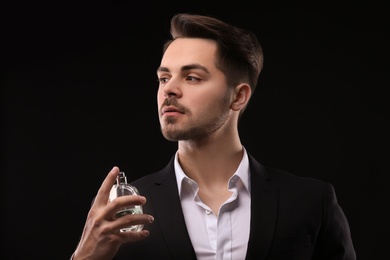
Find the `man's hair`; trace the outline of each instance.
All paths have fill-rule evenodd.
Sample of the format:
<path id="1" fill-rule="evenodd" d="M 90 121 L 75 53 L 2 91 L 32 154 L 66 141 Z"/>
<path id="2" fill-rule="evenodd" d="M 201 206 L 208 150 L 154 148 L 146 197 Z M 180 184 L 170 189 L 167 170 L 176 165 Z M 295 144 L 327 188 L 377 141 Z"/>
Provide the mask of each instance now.
<path id="1" fill-rule="evenodd" d="M 249 84 L 253 93 L 256 87 L 260 73 L 263 67 L 263 53 L 262 48 L 255 35 L 251 32 L 244 29 L 233 26 L 213 17 L 195 14 L 181 13 L 172 16 L 170 31 L 172 38 L 163 45 L 163 54 L 175 38 L 201 38 L 214 40 L 217 44 L 217 59 L 216 66 L 225 74 L 228 85 L 232 87 L 243 82 Z"/>

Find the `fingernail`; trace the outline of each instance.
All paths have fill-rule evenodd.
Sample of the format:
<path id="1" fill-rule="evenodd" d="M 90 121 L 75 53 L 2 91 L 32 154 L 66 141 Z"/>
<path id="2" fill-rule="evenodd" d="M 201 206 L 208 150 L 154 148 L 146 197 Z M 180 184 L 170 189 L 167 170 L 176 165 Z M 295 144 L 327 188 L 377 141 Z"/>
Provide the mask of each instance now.
<path id="1" fill-rule="evenodd" d="M 152 216 L 149 217 L 149 222 L 152 223 L 154 222 L 154 217 Z"/>

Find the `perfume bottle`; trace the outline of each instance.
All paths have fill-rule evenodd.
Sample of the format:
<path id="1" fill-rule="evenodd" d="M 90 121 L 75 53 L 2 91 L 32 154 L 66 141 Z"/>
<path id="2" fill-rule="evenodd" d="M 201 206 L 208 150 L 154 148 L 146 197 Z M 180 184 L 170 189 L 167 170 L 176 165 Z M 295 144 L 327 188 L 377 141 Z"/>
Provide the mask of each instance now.
<path id="1" fill-rule="evenodd" d="M 111 201 L 118 197 L 122 196 L 131 195 L 139 195 L 139 193 L 136 187 L 127 183 L 127 179 L 125 173 L 126 172 L 119 172 L 118 176 L 117 177 L 116 182 L 113 186 L 110 192 L 109 200 Z M 117 212 L 115 215 L 116 218 L 118 218 L 128 214 L 141 214 L 143 213 L 143 209 L 141 205 L 136 205 L 129 207 L 125 207 Z M 129 231 L 139 231 L 143 229 L 143 225 L 134 225 L 127 228 L 122 228 L 121 230 L 122 232 Z"/>

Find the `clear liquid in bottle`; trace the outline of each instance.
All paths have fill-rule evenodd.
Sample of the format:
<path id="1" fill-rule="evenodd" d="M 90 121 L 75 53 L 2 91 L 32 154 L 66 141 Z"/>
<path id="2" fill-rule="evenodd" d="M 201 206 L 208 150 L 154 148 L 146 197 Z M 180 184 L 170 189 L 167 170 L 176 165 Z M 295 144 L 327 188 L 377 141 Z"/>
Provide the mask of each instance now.
<path id="1" fill-rule="evenodd" d="M 137 188 L 127 183 L 127 179 L 125 174 L 124 172 L 120 172 L 117 177 L 116 182 L 111 189 L 109 198 L 110 200 L 111 201 L 118 197 L 122 196 L 131 195 L 139 195 Z M 143 212 L 142 206 L 138 205 L 130 207 L 125 207 L 117 212 L 115 215 L 116 218 L 122 217 L 128 214 L 142 214 Z M 121 230 L 122 232 L 129 231 L 139 231 L 143 229 L 143 225 L 134 225 L 127 228 L 122 228 Z"/>

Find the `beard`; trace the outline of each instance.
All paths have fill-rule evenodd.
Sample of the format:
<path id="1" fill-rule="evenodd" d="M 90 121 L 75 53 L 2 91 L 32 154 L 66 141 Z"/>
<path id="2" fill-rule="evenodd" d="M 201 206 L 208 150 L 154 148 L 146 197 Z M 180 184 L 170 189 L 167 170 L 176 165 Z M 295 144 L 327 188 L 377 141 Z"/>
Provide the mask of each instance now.
<path id="1" fill-rule="evenodd" d="M 162 121 L 160 130 L 165 138 L 170 141 L 177 141 L 200 140 L 205 139 L 223 126 L 229 117 L 230 107 L 230 95 L 225 95 L 216 105 L 212 105 L 212 107 L 206 107 L 194 116 L 192 112 L 188 109 L 179 104 L 175 98 L 165 100 L 163 105 L 172 105 L 177 107 L 181 111 L 182 111 L 189 121 L 185 124 L 180 123 L 178 118 L 172 117 L 165 118 L 163 124 Z"/>

